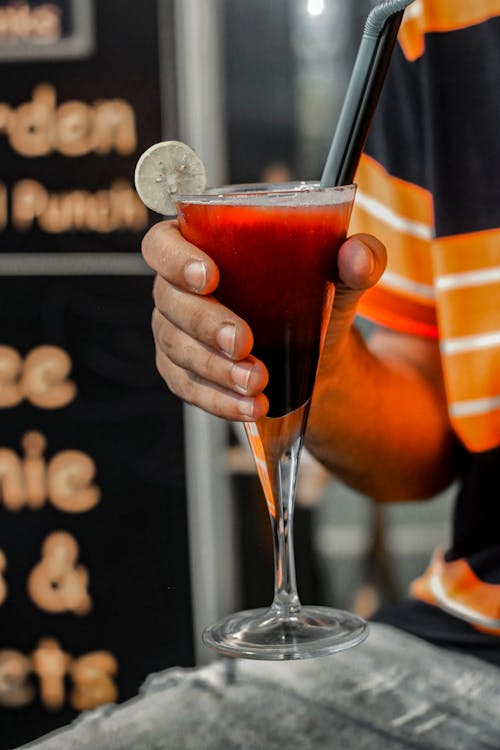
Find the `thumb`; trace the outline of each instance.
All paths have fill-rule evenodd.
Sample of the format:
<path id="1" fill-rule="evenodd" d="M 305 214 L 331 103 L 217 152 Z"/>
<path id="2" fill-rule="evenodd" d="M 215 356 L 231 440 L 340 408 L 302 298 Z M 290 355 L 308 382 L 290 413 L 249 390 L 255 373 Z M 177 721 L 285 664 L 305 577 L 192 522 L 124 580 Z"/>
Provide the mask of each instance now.
<path id="1" fill-rule="evenodd" d="M 386 250 L 383 244 L 374 236 L 367 234 L 355 234 L 344 242 L 339 251 L 337 266 L 338 270 L 335 285 L 334 310 L 346 314 L 354 315 L 357 304 L 363 293 L 378 282 L 386 267 Z"/>

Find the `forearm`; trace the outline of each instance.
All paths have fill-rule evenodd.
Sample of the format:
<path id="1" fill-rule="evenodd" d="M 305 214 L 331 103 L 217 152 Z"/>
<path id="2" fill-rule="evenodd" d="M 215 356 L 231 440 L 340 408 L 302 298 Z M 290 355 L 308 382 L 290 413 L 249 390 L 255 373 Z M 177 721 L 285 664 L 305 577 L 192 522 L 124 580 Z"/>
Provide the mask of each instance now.
<path id="1" fill-rule="evenodd" d="M 306 441 L 309 450 L 337 476 L 351 486 L 379 501 L 414 500 L 431 496 L 448 485 L 455 476 L 454 461 L 456 442 L 449 423 L 443 389 L 437 345 L 394 334 L 375 334 L 367 346 L 356 329 L 350 329 L 342 346 L 335 346 L 336 357 L 324 355 L 319 372 L 310 416 Z"/>

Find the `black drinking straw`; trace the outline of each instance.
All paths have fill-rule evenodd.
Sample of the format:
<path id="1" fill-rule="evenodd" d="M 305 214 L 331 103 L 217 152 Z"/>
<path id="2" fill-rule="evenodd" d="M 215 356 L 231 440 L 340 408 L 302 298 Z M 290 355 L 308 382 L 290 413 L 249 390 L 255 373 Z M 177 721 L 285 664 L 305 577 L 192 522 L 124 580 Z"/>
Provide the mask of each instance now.
<path id="1" fill-rule="evenodd" d="M 335 132 L 320 182 L 320 187 L 333 187 L 352 183 L 384 81 L 405 8 L 414 0 L 386 0 L 372 9 L 366 21 L 360 45 Z"/>

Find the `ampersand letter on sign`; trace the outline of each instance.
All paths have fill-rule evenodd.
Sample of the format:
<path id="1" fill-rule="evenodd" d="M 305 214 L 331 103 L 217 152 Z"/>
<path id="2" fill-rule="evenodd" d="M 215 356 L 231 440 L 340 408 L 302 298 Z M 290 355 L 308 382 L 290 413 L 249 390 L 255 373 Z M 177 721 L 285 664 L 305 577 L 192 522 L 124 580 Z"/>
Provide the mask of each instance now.
<path id="1" fill-rule="evenodd" d="M 70 611 L 78 615 L 86 615 L 91 610 L 92 602 L 87 590 L 88 582 L 88 574 L 86 568 L 77 564 L 79 549 L 76 540 L 68 533 L 61 531 L 50 534 L 45 540 L 42 547 L 42 559 L 32 570 L 28 579 L 28 592 L 33 602 L 42 609 L 49 612 L 57 613 Z"/>

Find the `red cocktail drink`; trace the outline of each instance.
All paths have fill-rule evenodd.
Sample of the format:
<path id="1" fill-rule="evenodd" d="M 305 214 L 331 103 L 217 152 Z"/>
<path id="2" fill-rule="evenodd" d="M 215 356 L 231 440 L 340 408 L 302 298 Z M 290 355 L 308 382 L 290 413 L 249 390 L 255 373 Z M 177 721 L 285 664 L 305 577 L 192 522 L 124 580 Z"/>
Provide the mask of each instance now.
<path id="1" fill-rule="evenodd" d="M 305 404 L 311 397 L 321 346 L 321 342 L 332 299 L 332 280 L 334 275 L 338 248 L 345 237 L 352 203 L 353 188 L 345 188 L 345 194 L 328 190 L 297 189 L 292 191 L 276 188 L 270 201 L 268 192 L 223 193 L 196 201 L 194 197 L 185 202 L 181 199 L 177 206 L 179 225 L 184 237 L 204 250 L 217 263 L 220 273 L 220 282 L 215 294 L 220 301 L 248 322 L 254 334 L 253 354 L 264 362 L 269 372 L 269 382 L 266 392 L 270 404 L 269 417 L 281 417 Z"/>
<path id="2" fill-rule="evenodd" d="M 206 628 L 203 634 L 204 642 L 227 655 L 269 659 L 296 659 L 334 652 L 361 642 L 366 636 L 366 623 L 350 613 L 323 607 L 301 605 L 296 588 L 292 531 L 296 477 L 306 422 L 323 340 L 333 300 L 333 282 L 339 248 L 346 235 L 355 190 L 354 186 L 321 189 L 303 182 L 294 186 L 236 186 L 176 200 L 179 228 L 185 238 L 202 249 L 216 261 L 220 272 L 220 281 L 215 293 L 217 299 L 244 319 L 251 327 L 254 337 L 253 354 L 264 362 L 269 372 L 269 383 L 266 391 L 270 405 L 268 415 L 255 422 L 244 423 L 270 514 L 275 563 L 275 591 L 272 607 L 236 613 Z"/>

